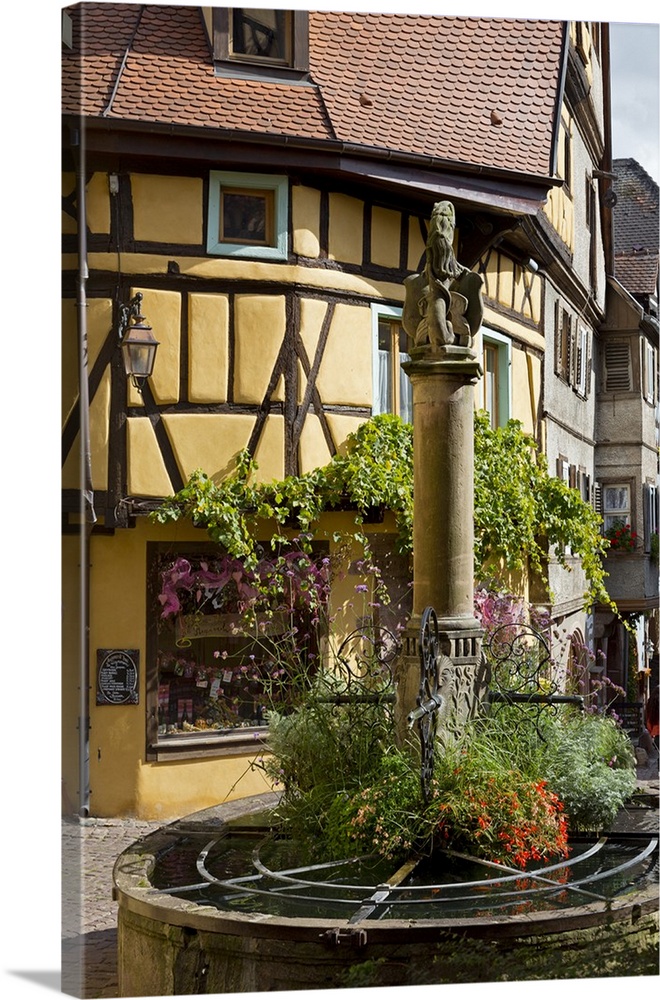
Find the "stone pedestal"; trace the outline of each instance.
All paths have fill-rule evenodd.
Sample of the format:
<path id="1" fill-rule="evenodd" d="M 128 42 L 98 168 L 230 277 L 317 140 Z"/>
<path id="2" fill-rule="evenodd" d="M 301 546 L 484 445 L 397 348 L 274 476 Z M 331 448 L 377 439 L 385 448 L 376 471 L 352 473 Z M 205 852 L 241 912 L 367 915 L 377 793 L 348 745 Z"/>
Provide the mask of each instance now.
<path id="1" fill-rule="evenodd" d="M 397 730 L 402 741 L 408 732 L 407 715 L 415 707 L 420 681 L 418 641 L 421 617 L 426 606 L 434 607 L 438 619 L 440 651 L 454 662 L 453 677 L 445 683 L 443 716 L 450 714 L 465 717 L 473 712 L 483 683 L 480 673 L 482 629 L 473 614 L 474 568 L 474 385 L 482 374 L 479 362 L 471 348 L 449 345 L 413 350 L 410 359 L 404 366 L 413 386 L 414 493 L 413 549 L 414 555 L 413 613 L 404 637 L 404 649 L 397 675 Z"/>

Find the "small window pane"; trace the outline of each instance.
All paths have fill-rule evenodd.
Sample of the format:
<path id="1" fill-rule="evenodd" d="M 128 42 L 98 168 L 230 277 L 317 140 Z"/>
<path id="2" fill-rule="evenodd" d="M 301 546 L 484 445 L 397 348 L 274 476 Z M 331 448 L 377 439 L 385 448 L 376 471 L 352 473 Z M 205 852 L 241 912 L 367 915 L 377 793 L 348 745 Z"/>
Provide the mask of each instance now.
<path id="1" fill-rule="evenodd" d="M 629 501 L 629 488 L 626 486 L 607 486 L 604 492 L 604 509 L 609 512 L 616 511 L 627 512 L 630 506 Z"/>
<path id="2" fill-rule="evenodd" d="M 231 243 L 241 243 L 268 246 L 274 246 L 273 219 L 273 192 L 269 191 L 223 188 L 221 192 L 220 233 L 220 242 Z"/>
<path id="3" fill-rule="evenodd" d="M 289 51 L 287 26 L 289 22 L 289 12 L 280 10 L 236 8 L 233 10 L 232 27 L 232 54 L 236 56 L 247 56 L 252 58 L 283 62 L 289 62 Z"/>

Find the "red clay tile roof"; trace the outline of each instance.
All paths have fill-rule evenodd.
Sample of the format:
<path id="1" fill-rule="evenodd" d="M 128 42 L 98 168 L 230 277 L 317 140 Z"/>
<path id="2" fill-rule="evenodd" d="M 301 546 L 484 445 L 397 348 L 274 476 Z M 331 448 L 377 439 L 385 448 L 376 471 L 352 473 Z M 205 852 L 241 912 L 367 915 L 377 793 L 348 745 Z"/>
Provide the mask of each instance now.
<path id="1" fill-rule="evenodd" d="M 63 112 L 183 126 L 198 126 L 380 147 L 392 151 L 543 176 L 550 174 L 553 129 L 560 74 L 563 29 L 561 22 L 549 21 L 322 12 L 309 14 L 310 77 L 316 87 L 216 77 L 199 7 L 87 3 L 69 9 L 74 20 L 74 51 L 63 55 Z"/>
<path id="2" fill-rule="evenodd" d="M 659 258 L 657 253 L 653 254 L 648 251 L 637 252 L 629 251 L 624 253 L 616 254 L 614 260 L 615 277 L 632 295 L 654 295 L 657 289 L 659 270 Z"/>

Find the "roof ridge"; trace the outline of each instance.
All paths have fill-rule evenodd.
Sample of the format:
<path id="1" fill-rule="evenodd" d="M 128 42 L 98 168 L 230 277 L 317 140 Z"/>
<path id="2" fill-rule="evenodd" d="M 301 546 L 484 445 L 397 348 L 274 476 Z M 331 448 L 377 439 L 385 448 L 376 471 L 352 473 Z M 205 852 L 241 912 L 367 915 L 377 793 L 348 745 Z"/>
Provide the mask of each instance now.
<path id="1" fill-rule="evenodd" d="M 616 171 L 617 164 L 621 165 L 626 164 L 638 175 L 640 180 L 646 182 L 657 191 L 658 189 L 658 184 L 654 179 L 638 161 L 630 156 L 625 158 L 615 158 L 612 162 L 613 169 Z"/>

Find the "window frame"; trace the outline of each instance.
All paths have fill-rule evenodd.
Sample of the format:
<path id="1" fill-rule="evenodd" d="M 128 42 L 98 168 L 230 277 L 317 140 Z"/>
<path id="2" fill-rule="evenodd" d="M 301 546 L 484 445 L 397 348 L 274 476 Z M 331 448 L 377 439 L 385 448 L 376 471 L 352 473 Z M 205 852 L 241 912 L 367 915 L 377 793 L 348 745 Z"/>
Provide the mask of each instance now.
<path id="1" fill-rule="evenodd" d="M 482 365 L 484 373 L 483 377 L 480 381 L 483 388 L 483 408 L 491 417 L 491 427 L 504 427 L 512 415 L 512 381 L 511 377 L 512 357 L 512 344 L 510 338 L 488 327 L 481 327 L 481 342 Z M 493 416 L 487 406 L 486 393 L 486 375 L 485 352 L 486 346 L 496 351 L 497 367 L 497 375 L 496 384 L 497 396 L 496 403 L 497 419 L 493 424 Z"/>
<path id="2" fill-rule="evenodd" d="M 647 479 L 643 486 L 644 548 L 645 554 L 650 554 L 652 550 L 652 535 L 659 532 L 660 524 L 660 493 L 657 482 Z"/>
<path id="3" fill-rule="evenodd" d="M 657 356 L 657 350 L 651 341 L 647 338 L 643 338 L 642 345 L 642 395 L 645 401 L 653 405 L 656 400 L 657 368 L 658 363 Z"/>
<path id="4" fill-rule="evenodd" d="M 230 41 L 231 35 L 231 23 L 234 8 L 211 8 L 212 21 L 212 44 L 215 75 L 259 79 L 283 80 L 295 84 L 299 83 L 307 84 L 309 80 L 309 11 L 297 10 L 286 10 L 289 17 L 290 50 L 288 62 L 280 59 L 232 53 Z"/>
<path id="5" fill-rule="evenodd" d="M 284 16 L 283 39 L 285 52 L 284 56 L 276 56 L 262 55 L 255 53 L 245 53 L 235 50 L 234 43 L 234 16 L 236 11 L 253 10 L 253 8 L 229 8 L 228 33 L 227 37 L 228 53 L 228 58 L 244 63 L 255 62 L 260 65 L 291 66 L 293 59 L 293 33 L 294 29 L 292 11 L 279 8 L 270 8 L 274 14 L 280 13 Z"/>
<path id="6" fill-rule="evenodd" d="M 579 396 L 586 399 L 588 392 L 588 369 L 589 347 L 589 331 L 587 326 L 578 319 L 574 329 L 574 348 L 572 352 L 574 369 L 572 375 L 573 387 Z"/>
<path id="7" fill-rule="evenodd" d="M 391 409 L 384 406 L 381 399 L 379 373 L 380 368 L 379 353 L 379 325 L 381 321 L 394 320 L 403 332 L 402 307 L 389 306 L 384 304 L 372 304 L 371 308 L 372 324 L 372 415 L 379 415 L 385 413 L 394 413 L 406 421 L 406 417 L 401 414 L 399 380 L 392 379 L 391 392 L 396 409 Z M 399 349 L 397 359 L 397 371 L 401 374 L 401 353 Z M 410 422 L 412 422 L 412 409 L 410 415 Z M 412 408 L 412 395 L 410 400 Z M 407 360 L 410 355 L 406 355 Z"/>
<path id="8" fill-rule="evenodd" d="M 163 558 L 189 557 L 197 559 L 220 554 L 212 541 L 177 542 L 153 541 L 146 543 L 146 593 L 145 678 L 146 684 L 145 707 L 145 759 L 149 762 L 215 757 L 235 756 L 260 750 L 267 745 L 268 726 L 252 724 L 224 730 L 202 730 L 164 736 L 158 732 L 159 718 L 159 630 L 158 597 L 161 587 L 159 569 Z M 222 636 L 217 636 L 218 645 L 222 643 Z M 322 554 L 319 546 L 316 556 Z"/>
<path id="9" fill-rule="evenodd" d="M 285 175 L 265 174 L 247 174 L 212 169 L 209 173 L 209 190 L 207 220 L 207 251 L 208 255 L 244 258 L 258 258 L 270 260 L 288 260 L 288 179 Z M 272 194 L 272 218 L 273 240 L 272 245 L 244 242 L 222 241 L 221 236 L 222 200 L 224 190 L 263 191 Z"/>
<path id="10" fill-rule="evenodd" d="M 570 312 L 558 300 L 556 304 L 555 319 L 555 331 L 554 346 L 555 350 L 554 365 L 555 374 L 568 385 L 571 381 L 573 336 L 573 318 Z"/>
<path id="11" fill-rule="evenodd" d="M 607 339 L 603 347 L 602 356 L 603 373 L 602 390 L 604 394 L 619 395 L 635 392 L 633 370 L 632 346 L 629 338 L 623 339 L 617 338 L 615 339 Z M 626 370 L 626 386 L 620 381 L 624 367 Z M 616 351 L 620 351 L 619 358 L 615 357 Z"/>
<path id="12" fill-rule="evenodd" d="M 602 529 L 604 534 L 614 526 L 613 524 L 608 524 L 608 516 L 615 521 L 621 521 L 625 524 L 629 524 L 632 531 L 636 530 L 634 522 L 634 508 L 633 481 L 629 479 L 623 480 L 602 481 L 601 485 L 602 489 L 602 508 L 601 515 L 603 519 L 603 524 Z M 623 489 L 627 490 L 628 496 L 628 502 L 625 508 L 608 508 L 607 503 L 607 491 L 613 489 Z"/>

